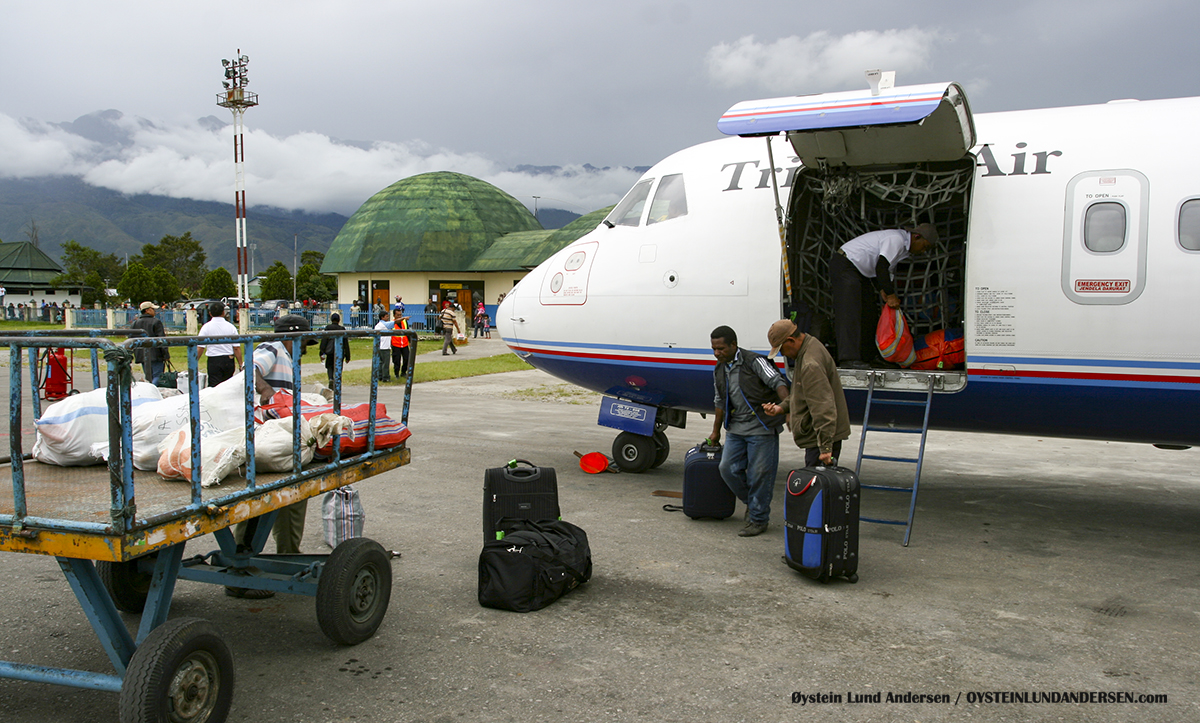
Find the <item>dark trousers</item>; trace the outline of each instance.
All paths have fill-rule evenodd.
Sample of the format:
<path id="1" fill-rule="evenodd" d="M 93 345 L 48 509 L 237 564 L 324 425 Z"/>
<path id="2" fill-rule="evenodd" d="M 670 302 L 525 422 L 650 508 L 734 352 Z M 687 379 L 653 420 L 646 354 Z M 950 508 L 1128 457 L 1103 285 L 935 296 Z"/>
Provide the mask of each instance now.
<path id="1" fill-rule="evenodd" d="M 208 356 L 207 361 L 208 386 L 215 386 L 231 378 L 234 374 L 236 370 L 235 356 L 224 356 L 214 357 Z"/>
<path id="2" fill-rule="evenodd" d="M 805 467 L 812 467 L 817 466 L 820 462 L 820 451 L 819 447 L 805 448 Z M 837 440 L 832 447 L 833 463 L 836 464 L 839 459 L 842 446 L 842 442 Z"/>
<path id="3" fill-rule="evenodd" d="M 397 378 L 403 378 L 406 374 L 408 363 L 408 347 L 398 347 L 392 346 L 391 355 L 394 373 Z"/>
<path id="4" fill-rule="evenodd" d="M 871 280 L 863 276 L 847 257 L 836 252 L 829 262 L 829 271 L 833 301 L 834 328 L 838 362 L 865 361 L 864 355 L 874 358 L 874 335 L 877 313 L 876 294 Z"/>

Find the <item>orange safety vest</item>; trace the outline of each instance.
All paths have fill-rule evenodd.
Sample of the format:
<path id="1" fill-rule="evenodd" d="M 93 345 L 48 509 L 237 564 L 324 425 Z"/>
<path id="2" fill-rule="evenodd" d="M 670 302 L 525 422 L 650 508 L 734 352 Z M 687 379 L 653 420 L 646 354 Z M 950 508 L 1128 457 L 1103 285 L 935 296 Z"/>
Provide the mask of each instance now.
<path id="1" fill-rule="evenodd" d="M 392 347 L 397 348 L 404 348 L 408 347 L 410 342 L 408 336 L 400 335 L 393 335 L 391 338 Z M 409 329 L 407 319 L 401 319 L 397 324 L 396 328 L 401 329 Z"/>

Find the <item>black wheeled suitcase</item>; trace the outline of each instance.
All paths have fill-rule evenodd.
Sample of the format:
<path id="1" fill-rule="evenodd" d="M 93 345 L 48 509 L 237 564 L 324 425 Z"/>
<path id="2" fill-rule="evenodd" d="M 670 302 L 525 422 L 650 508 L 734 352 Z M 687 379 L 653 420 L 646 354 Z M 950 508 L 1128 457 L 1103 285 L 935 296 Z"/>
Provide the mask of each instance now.
<path id="1" fill-rule="evenodd" d="M 699 444 L 685 454 L 682 510 L 690 518 L 707 518 L 724 519 L 730 517 L 735 511 L 736 497 L 723 480 L 719 469 L 722 447 Z"/>
<path id="2" fill-rule="evenodd" d="M 816 466 L 794 470 L 788 475 L 785 508 L 785 562 L 792 568 L 813 579 L 826 582 L 835 577 L 844 577 L 856 583 L 858 563 L 860 486 L 855 473 L 848 468 Z"/>
<path id="3" fill-rule="evenodd" d="M 538 467 L 525 460 L 513 460 L 507 466 L 485 470 L 483 509 L 483 530 L 484 542 L 503 539 L 506 525 L 504 519 L 539 520 L 557 520 L 561 515 L 558 500 L 556 473 L 553 468 Z"/>

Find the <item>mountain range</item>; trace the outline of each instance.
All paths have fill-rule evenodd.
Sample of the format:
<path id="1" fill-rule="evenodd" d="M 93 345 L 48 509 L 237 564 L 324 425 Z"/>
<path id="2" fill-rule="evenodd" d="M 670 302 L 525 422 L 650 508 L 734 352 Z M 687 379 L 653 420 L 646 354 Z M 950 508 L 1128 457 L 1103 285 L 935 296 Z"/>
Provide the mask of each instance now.
<path id="1" fill-rule="evenodd" d="M 160 241 L 164 235 L 180 236 L 187 231 L 202 244 L 210 270 L 219 266 L 236 271 L 235 214 L 233 205 L 147 194 L 130 195 L 89 185 L 75 176 L 45 176 L 20 179 L 0 178 L 0 242 L 30 242 L 35 230 L 40 250 L 60 262 L 62 242 L 69 240 L 121 258 L 140 253 L 143 245 Z M 278 260 L 291 267 L 295 249 L 326 252 L 348 217 L 337 213 L 317 214 L 260 206 L 247 209 L 247 233 L 254 257 L 252 269 L 257 274 Z M 579 215 L 565 210 L 539 208 L 538 217 L 545 229 L 561 228 Z"/>

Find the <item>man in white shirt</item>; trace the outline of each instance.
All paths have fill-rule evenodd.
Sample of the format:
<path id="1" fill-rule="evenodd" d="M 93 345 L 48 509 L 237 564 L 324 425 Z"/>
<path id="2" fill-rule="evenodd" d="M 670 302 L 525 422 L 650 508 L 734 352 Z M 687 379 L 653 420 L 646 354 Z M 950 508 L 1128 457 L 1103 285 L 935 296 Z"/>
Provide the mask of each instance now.
<path id="1" fill-rule="evenodd" d="M 378 380 L 384 382 L 390 382 L 391 340 L 391 335 L 384 335 L 379 337 L 376 347 L 376 355 L 378 359 Z M 373 328 L 380 331 L 394 330 L 390 312 L 385 309 L 380 312 L 379 322 Z"/>
<path id="2" fill-rule="evenodd" d="M 839 367 L 861 369 L 871 368 L 864 360 L 864 350 L 874 349 L 873 339 L 878 307 L 875 301 L 875 292 L 889 307 L 898 309 L 900 304 L 893 282 L 893 275 L 898 264 L 911 255 L 924 254 L 938 242 L 938 233 L 932 224 L 924 223 L 910 229 L 893 229 L 870 232 L 854 238 L 837 249 L 829 264 L 829 272 L 832 290 L 835 334 Z"/>
<path id="3" fill-rule="evenodd" d="M 215 386 L 231 378 L 237 369 L 241 367 L 243 351 L 241 345 L 230 343 L 199 345 L 199 356 L 207 356 L 208 385 Z M 236 336 L 238 332 L 237 328 L 225 318 L 225 305 L 218 301 L 209 305 L 210 320 L 201 327 L 198 336 L 203 337 L 219 337 Z"/>

